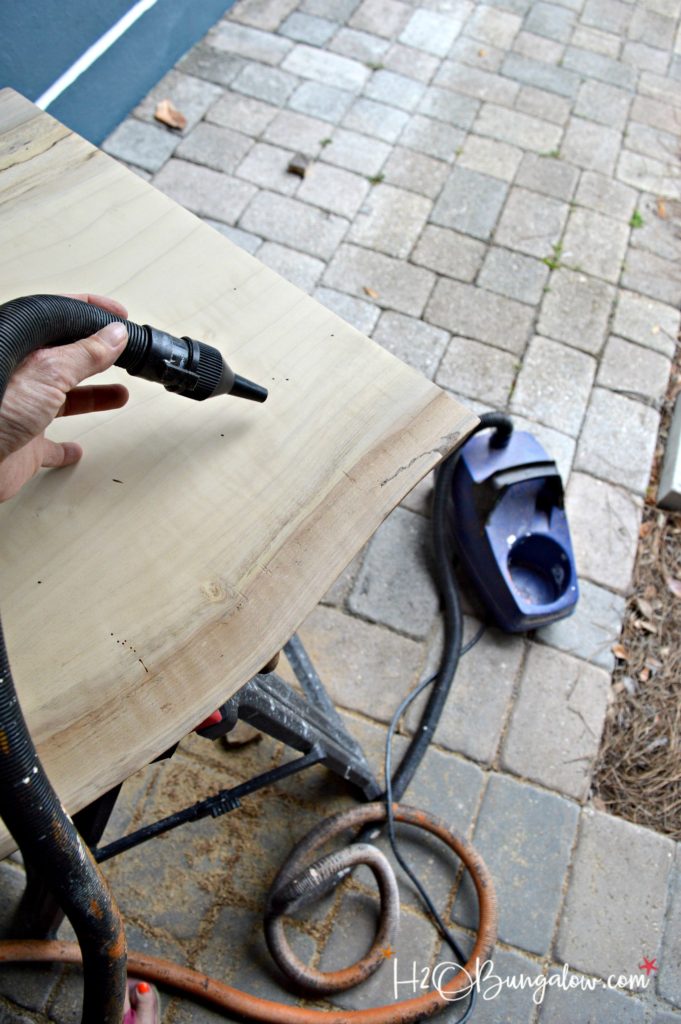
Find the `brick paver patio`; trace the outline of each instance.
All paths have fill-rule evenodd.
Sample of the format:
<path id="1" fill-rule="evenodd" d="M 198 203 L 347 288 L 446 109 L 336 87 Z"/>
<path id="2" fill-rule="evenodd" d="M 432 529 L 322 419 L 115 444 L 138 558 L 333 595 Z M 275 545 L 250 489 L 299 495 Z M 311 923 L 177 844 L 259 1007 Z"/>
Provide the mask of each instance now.
<path id="1" fill-rule="evenodd" d="M 444 817 L 473 839 L 493 872 L 500 899 L 500 931 L 493 971 L 500 976 L 532 978 L 535 986 L 479 1000 L 476 1024 L 667 1023 L 681 1020 L 681 849 L 667 838 L 607 815 L 590 804 L 590 776 L 608 706 L 613 655 L 630 580 L 659 417 L 679 325 L 681 298 L 681 0 L 423 0 L 238 0 L 235 6 L 112 134 L 103 148 L 474 409 L 506 409 L 553 453 L 567 482 L 567 504 L 582 583 L 581 603 L 573 618 L 525 638 L 489 630 L 462 663 L 433 747 L 406 797 Z M 340 783 L 317 769 L 249 800 L 235 816 L 191 826 L 112 862 L 107 871 L 126 917 L 130 945 L 199 966 L 256 994 L 290 1001 L 268 959 L 259 925 L 265 889 L 287 850 L 319 817 L 352 802 Z M 301 634 L 330 692 L 378 767 L 386 724 L 397 703 L 435 659 L 440 637 L 436 596 L 428 569 L 428 480 L 395 511 L 305 624 Z M 230 753 L 193 736 L 173 759 L 126 783 L 112 833 L 279 762 L 285 752 L 269 738 Z M 301 954 L 327 967 L 349 963 L 367 941 L 373 924 L 367 877 L 361 875 L 294 932 Z M 0 972 L 0 1022 L 79 1021 L 80 989 L 76 974 L 56 968 L 31 973 L 17 968 Z M 356 1007 L 393 1001 L 393 983 L 449 957 L 406 889 L 397 957 L 364 986 L 337 999 L 338 1006 Z M 459 880 L 439 850 L 404 839 L 406 850 L 469 946 L 474 916 L 469 881 Z M 165 994 L 164 1024 L 218 1022 L 217 1014 Z M 14 859 L 2 865 L 3 915 L 8 918 L 21 887 L 21 868 Z M 170 98 L 189 120 L 180 134 L 152 119 L 160 98 Z M 611 975 L 639 975 L 644 956 L 657 962 L 646 989 L 607 987 Z M 567 977 L 587 977 L 587 990 L 547 984 L 567 966 Z M 295 152 L 312 159 L 305 180 L 286 172 Z M 462 1009 L 453 1005 L 441 1020 L 457 1021 Z M 478 625 L 471 606 L 466 635 Z"/>

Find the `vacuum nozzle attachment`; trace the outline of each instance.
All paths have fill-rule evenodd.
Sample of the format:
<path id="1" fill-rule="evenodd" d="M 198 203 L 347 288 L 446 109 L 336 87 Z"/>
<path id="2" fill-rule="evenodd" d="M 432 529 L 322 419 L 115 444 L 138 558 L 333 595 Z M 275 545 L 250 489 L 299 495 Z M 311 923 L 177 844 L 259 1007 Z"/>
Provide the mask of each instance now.
<path id="1" fill-rule="evenodd" d="M 263 403 L 269 395 L 267 389 L 233 372 L 218 349 L 187 337 L 178 338 L 145 324 L 142 329 L 144 335 L 141 342 L 136 338 L 131 345 L 132 337 L 116 363 L 133 375 L 160 383 L 168 390 L 199 401 L 218 395 L 229 395 Z"/>
<path id="2" fill-rule="evenodd" d="M 163 385 L 166 389 L 199 401 L 224 393 L 263 403 L 269 395 L 267 389 L 234 373 L 218 349 L 187 337 L 177 338 L 153 327 L 128 320 L 96 305 L 66 296 L 52 295 L 32 295 L 14 299 L 0 305 L 0 397 L 4 390 L 15 367 L 31 352 L 38 348 L 67 344 L 95 333 L 111 322 L 118 321 L 124 323 L 128 332 L 127 344 L 115 363 L 129 373 Z"/>
<path id="3" fill-rule="evenodd" d="M 263 403 L 268 398 L 268 390 L 264 387 L 245 378 L 235 373 L 234 378 L 234 383 L 230 392 L 231 395 Z"/>

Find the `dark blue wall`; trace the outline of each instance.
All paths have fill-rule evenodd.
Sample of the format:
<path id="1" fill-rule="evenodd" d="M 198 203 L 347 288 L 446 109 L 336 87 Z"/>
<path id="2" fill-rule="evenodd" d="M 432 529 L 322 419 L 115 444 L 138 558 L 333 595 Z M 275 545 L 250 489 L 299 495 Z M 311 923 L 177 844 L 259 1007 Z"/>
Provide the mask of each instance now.
<path id="1" fill-rule="evenodd" d="M 99 143 L 194 43 L 200 39 L 231 5 L 232 0 L 158 0 L 155 6 L 143 14 L 121 38 L 48 107 L 48 112 L 94 143 Z M 34 101 L 101 36 L 134 6 L 134 0 L 0 0 L 0 87 L 10 86 Z"/>

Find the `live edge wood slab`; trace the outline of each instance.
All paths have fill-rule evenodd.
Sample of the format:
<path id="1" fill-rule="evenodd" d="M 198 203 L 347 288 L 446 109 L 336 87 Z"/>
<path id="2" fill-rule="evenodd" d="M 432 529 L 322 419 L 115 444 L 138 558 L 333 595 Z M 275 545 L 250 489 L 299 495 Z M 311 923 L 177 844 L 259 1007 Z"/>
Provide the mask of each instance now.
<path id="1" fill-rule="evenodd" d="M 132 396 L 123 410 L 56 421 L 49 436 L 80 441 L 86 453 L 76 468 L 41 472 L 18 497 L 0 506 L 2 565 L 0 608 L 19 697 L 47 772 L 69 813 L 78 810 L 176 742 L 259 670 L 286 641 L 393 507 L 469 432 L 476 417 L 432 384 L 135 175 L 9 89 L 0 93 L 0 303 L 24 294 L 89 292 L 112 295 L 127 305 L 131 319 L 219 346 L 235 371 L 270 388 L 270 397 L 263 406 L 224 396 L 198 404 L 113 368 L 106 376 L 126 383 Z M 4 829 L 0 834 L 0 856 L 14 845 Z"/>

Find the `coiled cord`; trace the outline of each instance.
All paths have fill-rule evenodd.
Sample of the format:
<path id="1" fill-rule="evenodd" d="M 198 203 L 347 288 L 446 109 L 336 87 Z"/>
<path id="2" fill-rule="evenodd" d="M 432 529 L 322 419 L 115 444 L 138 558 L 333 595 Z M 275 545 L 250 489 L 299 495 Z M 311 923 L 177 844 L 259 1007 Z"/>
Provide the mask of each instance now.
<path id="1" fill-rule="evenodd" d="M 317 828 L 296 847 L 281 869 L 270 890 L 265 917 L 265 932 L 270 952 L 282 971 L 296 984 L 312 991 L 332 992 L 355 986 L 379 968 L 387 925 L 393 923 L 394 912 L 389 900 L 384 898 L 385 880 L 378 875 L 369 854 L 362 856 L 352 851 L 374 849 L 362 841 L 376 835 L 375 826 L 362 828 L 352 845 L 310 865 L 304 871 L 299 850 L 308 850 L 308 841 L 318 832 Z M 414 886 L 426 911 L 462 966 L 466 958 L 451 931 L 443 920 L 427 891 L 401 853 L 396 836 L 394 806 L 409 784 L 426 752 L 439 721 L 461 657 L 477 643 L 486 627 L 482 626 L 466 646 L 462 647 L 463 623 L 458 586 L 454 572 L 451 540 L 453 508 L 451 498 L 453 481 L 459 454 L 458 450 L 444 460 L 437 472 L 432 514 L 432 528 L 436 581 L 441 596 L 444 625 L 443 652 L 438 670 L 415 687 L 394 712 L 386 737 L 385 764 L 386 791 L 383 798 L 389 843 L 396 861 Z M 367 864 L 376 873 L 381 899 L 380 927 L 368 954 L 351 967 L 335 972 L 314 971 L 299 961 L 286 942 L 277 902 L 292 877 L 304 884 L 307 902 L 320 897 L 339 883 L 357 862 Z M 392 768 L 392 740 L 400 720 L 410 705 L 430 686 L 431 693 L 410 743 L 394 774 Z M 510 419 L 501 413 L 483 414 L 473 433 L 488 429 L 495 430 L 490 440 L 493 447 L 504 446 L 513 428 Z M 468 1006 L 457 1024 L 465 1024 L 475 1009 L 477 990 L 472 985 Z"/>

